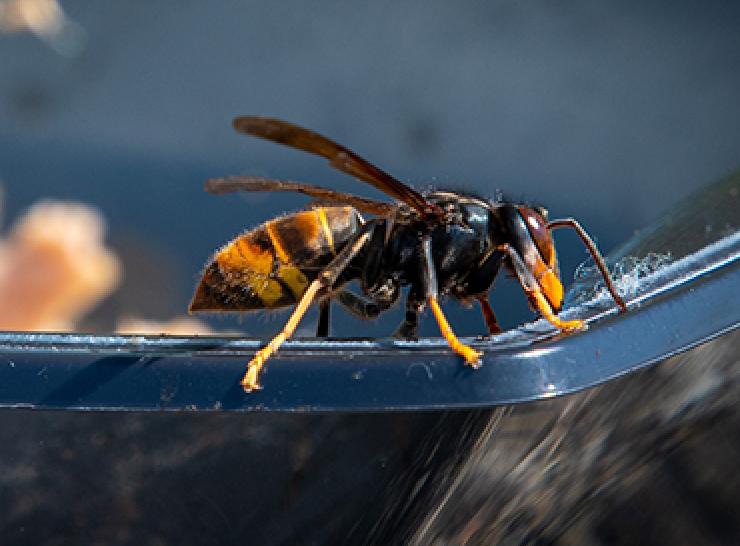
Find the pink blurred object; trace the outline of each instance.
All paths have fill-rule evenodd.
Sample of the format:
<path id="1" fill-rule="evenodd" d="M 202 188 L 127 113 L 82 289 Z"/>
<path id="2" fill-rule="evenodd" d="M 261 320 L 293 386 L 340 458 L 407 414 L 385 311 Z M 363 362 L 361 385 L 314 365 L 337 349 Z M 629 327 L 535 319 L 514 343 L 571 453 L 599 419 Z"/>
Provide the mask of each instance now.
<path id="1" fill-rule="evenodd" d="M 104 245 L 105 224 L 101 214 L 94 209 L 81 203 L 45 200 L 35 204 L 16 222 L 7 238 L 0 241 L 0 330 L 47 330 L 66 331 L 73 330 L 78 320 L 117 287 L 122 275 L 122 268 L 116 255 Z"/>

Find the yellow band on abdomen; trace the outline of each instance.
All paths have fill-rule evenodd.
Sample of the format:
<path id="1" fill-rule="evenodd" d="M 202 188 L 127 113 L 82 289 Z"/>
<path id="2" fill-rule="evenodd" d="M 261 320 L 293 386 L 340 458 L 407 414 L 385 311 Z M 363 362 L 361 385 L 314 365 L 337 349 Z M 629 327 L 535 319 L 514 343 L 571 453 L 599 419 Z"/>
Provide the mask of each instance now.
<path id="1" fill-rule="evenodd" d="M 315 210 L 318 216 L 318 218 L 324 232 L 324 235 L 332 253 L 336 256 L 336 251 L 334 245 L 333 235 L 327 218 L 325 209 L 322 207 L 317 207 Z"/>

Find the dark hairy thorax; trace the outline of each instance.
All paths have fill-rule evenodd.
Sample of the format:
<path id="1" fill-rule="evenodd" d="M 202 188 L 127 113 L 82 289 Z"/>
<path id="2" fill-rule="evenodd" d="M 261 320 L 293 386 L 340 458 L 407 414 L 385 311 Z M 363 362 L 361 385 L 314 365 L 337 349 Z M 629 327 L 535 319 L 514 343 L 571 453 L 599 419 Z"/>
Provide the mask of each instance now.
<path id="1" fill-rule="evenodd" d="M 412 285 L 412 297 L 423 299 L 421 239 L 426 233 L 431 237 L 433 259 L 439 293 L 463 299 L 488 291 L 501 265 L 502 255 L 494 249 L 502 241 L 502 226 L 497 214 L 498 205 L 481 199 L 450 192 L 434 192 L 425 196 L 428 200 L 442 208 L 447 214 L 448 221 L 431 226 L 413 215 L 405 215 L 402 208 L 399 220 L 383 225 L 368 246 L 368 251 L 363 254 L 362 265 L 363 289 L 372 294 L 383 290 L 390 292 L 404 285 Z"/>

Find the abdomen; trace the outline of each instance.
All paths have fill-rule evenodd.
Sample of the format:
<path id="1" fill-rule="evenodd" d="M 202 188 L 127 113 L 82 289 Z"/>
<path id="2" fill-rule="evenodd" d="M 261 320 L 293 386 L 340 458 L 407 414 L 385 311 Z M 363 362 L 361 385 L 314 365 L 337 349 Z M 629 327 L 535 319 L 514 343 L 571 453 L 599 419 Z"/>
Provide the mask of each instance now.
<path id="1" fill-rule="evenodd" d="M 235 238 L 216 253 L 206 268 L 190 305 L 190 311 L 241 311 L 266 308 L 275 308 L 293 304 L 301 297 L 308 285 L 357 231 L 363 222 L 362 217 L 352 206 L 339 207 L 318 207 L 277 218 L 269 221 Z"/>

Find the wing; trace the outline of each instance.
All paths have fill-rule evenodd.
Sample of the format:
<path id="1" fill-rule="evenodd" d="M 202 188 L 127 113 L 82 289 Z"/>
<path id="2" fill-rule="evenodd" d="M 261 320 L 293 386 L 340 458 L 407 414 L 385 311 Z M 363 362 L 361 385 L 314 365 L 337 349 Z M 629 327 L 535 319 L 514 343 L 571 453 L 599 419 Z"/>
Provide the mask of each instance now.
<path id="1" fill-rule="evenodd" d="M 252 176 L 231 176 L 229 177 L 207 180 L 205 187 L 206 191 L 216 194 L 229 193 L 240 191 L 263 192 L 296 192 L 305 194 L 323 203 L 346 204 L 366 213 L 383 216 L 390 216 L 397 207 L 392 204 L 365 198 L 333 190 L 310 184 L 285 180 L 276 180 Z"/>
<path id="2" fill-rule="evenodd" d="M 408 204 L 425 216 L 442 216 L 443 212 L 438 206 L 427 201 L 421 194 L 360 157 L 350 150 L 317 133 L 281 120 L 262 117 L 244 116 L 233 119 L 233 127 L 239 132 L 255 136 L 309 152 L 327 158 L 333 167 L 370 184 L 398 200 Z"/>

